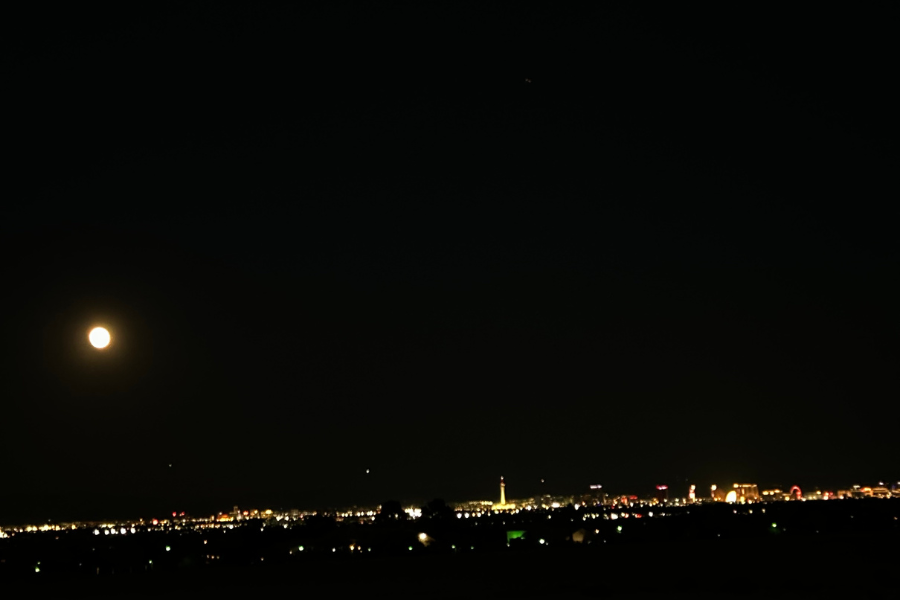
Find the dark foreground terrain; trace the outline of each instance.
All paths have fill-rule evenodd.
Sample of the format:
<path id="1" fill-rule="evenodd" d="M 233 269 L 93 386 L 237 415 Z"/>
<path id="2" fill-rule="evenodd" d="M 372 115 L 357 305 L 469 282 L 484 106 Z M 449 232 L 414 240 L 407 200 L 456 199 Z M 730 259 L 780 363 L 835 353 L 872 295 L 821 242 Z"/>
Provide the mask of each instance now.
<path id="1" fill-rule="evenodd" d="M 900 500 L 802 502 L 747 506 L 714 505 L 684 509 L 663 518 L 590 518 L 570 508 L 518 517 L 495 515 L 478 520 L 434 519 L 364 525 L 305 522 L 294 527 L 246 525 L 229 532 L 150 531 L 131 536 L 95 536 L 88 532 L 20 534 L 0 542 L 0 588 L 11 597 L 185 598 L 212 595 L 253 598 L 314 597 L 470 598 L 565 597 L 605 598 L 854 597 L 898 597 L 896 566 L 900 551 Z M 525 531 L 524 538 L 506 540 L 510 526 Z M 415 541 L 427 531 L 428 545 Z"/>
<path id="2" fill-rule="evenodd" d="M 130 574 L 117 577 L 15 581 L 20 590 L 44 597 L 188 598 L 210 594 L 252 598 L 313 597 L 475 598 L 558 597 L 615 598 L 667 597 L 724 598 L 739 596 L 761 596 L 776 598 L 856 596 L 861 597 L 894 597 L 899 589 L 894 576 L 898 554 L 897 538 L 868 535 L 794 539 L 704 541 L 683 543 L 659 542 L 607 548 L 580 547 L 477 554 L 365 558 L 358 560 L 320 560 L 269 567 L 217 568 L 200 571 Z"/>

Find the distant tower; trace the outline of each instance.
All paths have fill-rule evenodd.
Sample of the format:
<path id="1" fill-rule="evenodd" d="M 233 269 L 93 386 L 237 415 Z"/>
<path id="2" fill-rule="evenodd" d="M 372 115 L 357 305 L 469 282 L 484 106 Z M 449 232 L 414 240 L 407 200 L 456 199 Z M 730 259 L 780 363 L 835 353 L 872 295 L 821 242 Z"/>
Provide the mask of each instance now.
<path id="1" fill-rule="evenodd" d="M 500 486 L 500 502 L 496 503 L 492 505 L 492 511 L 514 511 L 516 508 L 515 504 L 507 504 L 506 500 L 505 489 L 505 480 L 501 475 Z"/>

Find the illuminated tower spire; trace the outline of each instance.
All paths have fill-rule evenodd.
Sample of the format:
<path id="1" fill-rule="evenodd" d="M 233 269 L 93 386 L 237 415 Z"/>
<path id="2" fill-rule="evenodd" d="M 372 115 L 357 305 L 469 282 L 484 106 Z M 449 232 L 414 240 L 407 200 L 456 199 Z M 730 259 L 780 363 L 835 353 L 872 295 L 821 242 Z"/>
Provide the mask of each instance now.
<path id="1" fill-rule="evenodd" d="M 500 482 L 500 502 L 492 505 L 492 510 L 497 511 L 512 511 L 516 509 L 516 506 L 513 504 L 507 504 L 505 490 L 505 480 L 501 475 Z"/>

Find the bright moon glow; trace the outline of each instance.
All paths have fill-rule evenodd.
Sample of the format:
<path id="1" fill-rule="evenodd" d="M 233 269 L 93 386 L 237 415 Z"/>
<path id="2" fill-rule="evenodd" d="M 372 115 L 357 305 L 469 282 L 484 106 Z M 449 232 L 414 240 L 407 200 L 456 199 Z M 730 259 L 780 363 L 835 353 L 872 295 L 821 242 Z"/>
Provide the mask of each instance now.
<path id="1" fill-rule="evenodd" d="M 89 334 L 89 341 L 96 349 L 104 348 L 109 345 L 111 337 L 108 331 L 100 326 L 91 330 Z"/>

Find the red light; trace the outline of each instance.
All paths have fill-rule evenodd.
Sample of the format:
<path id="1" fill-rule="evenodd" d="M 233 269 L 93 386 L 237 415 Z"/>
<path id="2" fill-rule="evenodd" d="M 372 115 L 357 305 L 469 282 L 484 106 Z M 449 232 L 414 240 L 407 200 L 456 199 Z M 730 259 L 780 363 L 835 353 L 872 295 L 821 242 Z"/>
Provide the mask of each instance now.
<path id="1" fill-rule="evenodd" d="M 180 514 L 180 516 L 185 516 L 185 512 L 182 511 Z"/>
<path id="2" fill-rule="evenodd" d="M 153 525 L 158 525 L 158 521 L 157 519 L 153 519 L 152 522 Z"/>
<path id="3" fill-rule="evenodd" d="M 667 485 L 657 485 L 656 488 L 658 490 L 665 490 L 667 489 Z"/>
<path id="4" fill-rule="evenodd" d="M 175 513 L 174 511 L 172 514 L 172 517 L 176 517 L 177 515 L 176 511 Z"/>
<path id="5" fill-rule="evenodd" d="M 642 514 L 638 513 L 634 514 L 635 518 L 642 518 Z"/>

